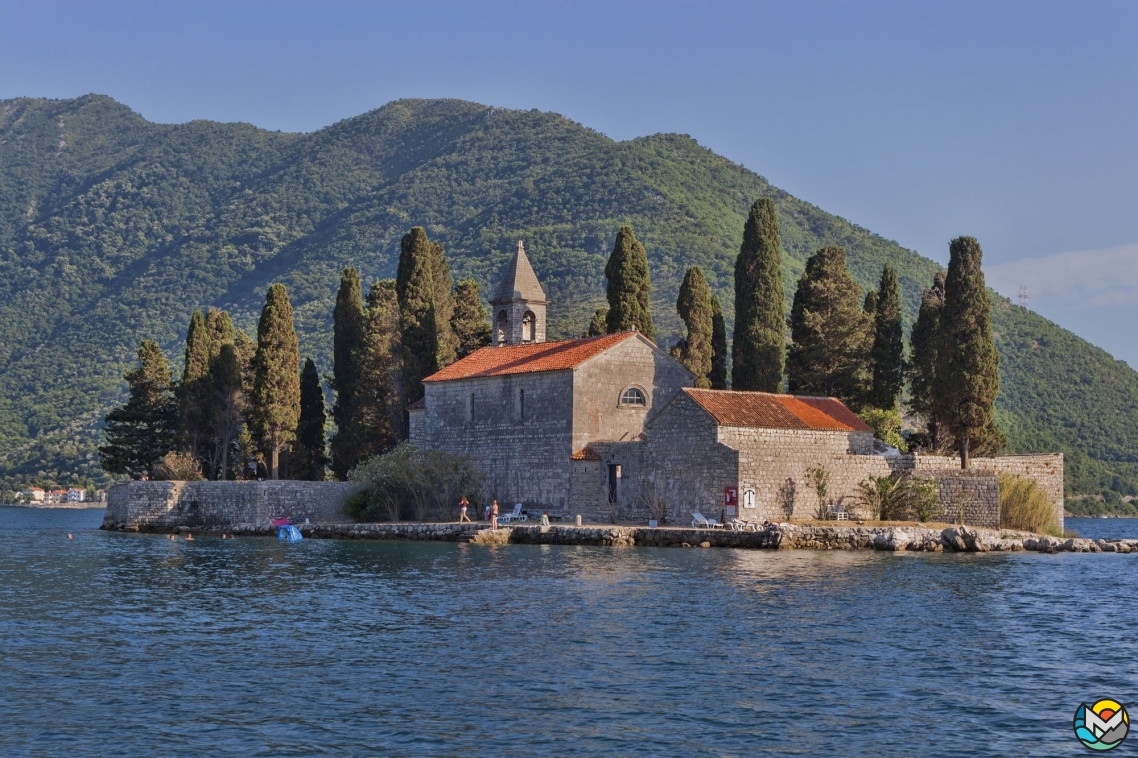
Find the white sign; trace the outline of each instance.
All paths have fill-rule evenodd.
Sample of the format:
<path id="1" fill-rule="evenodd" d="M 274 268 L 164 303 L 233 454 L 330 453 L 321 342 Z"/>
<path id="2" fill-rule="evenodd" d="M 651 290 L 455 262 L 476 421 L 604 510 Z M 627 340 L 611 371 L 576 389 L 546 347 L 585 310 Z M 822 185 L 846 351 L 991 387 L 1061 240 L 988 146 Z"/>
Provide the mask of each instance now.
<path id="1" fill-rule="evenodd" d="M 743 492 L 743 507 L 746 509 L 752 509 L 756 507 L 755 500 L 755 491 L 752 489 L 745 489 Z"/>

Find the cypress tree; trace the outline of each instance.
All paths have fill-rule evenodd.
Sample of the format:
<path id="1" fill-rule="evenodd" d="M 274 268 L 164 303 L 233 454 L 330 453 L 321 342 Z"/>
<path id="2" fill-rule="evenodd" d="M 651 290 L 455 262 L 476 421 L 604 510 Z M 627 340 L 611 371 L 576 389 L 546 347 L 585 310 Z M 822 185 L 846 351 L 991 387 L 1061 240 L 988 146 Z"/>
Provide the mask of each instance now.
<path id="1" fill-rule="evenodd" d="M 457 340 L 457 356 L 463 357 L 482 347 L 488 346 L 491 341 L 491 332 L 486 310 L 481 301 L 479 284 L 474 279 L 467 279 L 456 283 L 454 290 L 453 312 L 450 320 L 452 332 Z"/>
<path id="2" fill-rule="evenodd" d="M 210 354 L 210 360 L 216 359 L 222 345 L 233 342 L 235 334 L 233 323 L 227 311 L 210 308 L 205 320 L 206 330 L 209 336 Z"/>
<path id="3" fill-rule="evenodd" d="M 151 467 L 176 447 L 177 435 L 178 406 L 172 388 L 172 374 L 165 355 L 155 342 L 143 341 L 138 352 L 140 367 L 123 374 L 129 389 L 129 398 L 125 405 L 114 408 L 106 414 L 105 423 L 106 444 L 98 448 L 100 464 L 110 474 L 127 475 L 134 479 L 139 479 L 149 474 Z"/>
<path id="4" fill-rule="evenodd" d="M 375 282 L 368 293 L 361 361 L 361 392 L 359 398 L 359 418 L 360 442 L 358 449 L 360 461 L 386 452 L 397 445 L 402 437 L 403 427 L 399 323 L 400 315 L 395 281 L 389 279 Z"/>
<path id="5" fill-rule="evenodd" d="M 337 429 L 331 440 L 332 468 L 335 477 L 342 480 L 359 459 L 356 423 L 360 377 L 359 354 L 362 348 L 364 312 L 360 277 L 355 268 L 349 267 L 343 270 L 333 316 L 333 374 L 331 382 L 335 395 L 332 413 Z"/>
<path id="6" fill-rule="evenodd" d="M 415 227 L 401 240 L 401 253 L 398 266 L 396 287 L 400 316 L 400 326 L 404 380 L 404 402 L 410 404 L 423 397 L 422 379 L 439 370 L 439 347 L 434 300 L 435 290 L 433 279 L 433 251 L 423 227 Z"/>
<path id="7" fill-rule="evenodd" d="M 254 378 L 251 408 L 251 421 L 262 448 L 270 458 L 270 478 L 279 479 L 279 456 L 295 438 L 300 409 L 299 365 L 300 361 L 298 343 L 293 322 L 293 311 L 284 285 L 274 283 L 269 289 L 258 325 L 257 347 L 253 362 Z"/>
<path id="8" fill-rule="evenodd" d="M 799 280 L 792 307 L 791 320 L 792 343 L 788 351 L 787 364 L 790 392 L 837 397 L 855 409 L 859 410 L 867 388 L 867 336 L 871 323 L 862 306 L 861 290 L 846 268 L 846 252 L 840 247 L 825 247 L 807 260 L 805 271 Z"/>
<path id="9" fill-rule="evenodd" d="M 611 334 L 635 329 L 650 339 L 654 339 L 654 328 L 650 310 L 649 296 L 651 287 L 646 251 L 642 244 L 636 239 L 630 226 L 621 226 L 605 269 L 607 281 L 606 291 L 609 307 L 606 317 L 606 331 Z"/>
<path id="10" fill-rule="evenodd" d="M 959 450 L 962 468 L 968 468 L 970 450 L 992 421 L 994 404 L 999 390 L 998 357 L 991 328 L 990 303 L 981 266 L 982 253 L 979 243 L 973 237 L 959 237 L 950 242 L 950 260 L 945 285 L 945 297 L 939 333 L 937 389 L 938 401 L 943 410 L 942 418 L 955 438 Z"/>
<path id="11" fill-rule="evenodd" d="M 325 445 L 325 428 L 326 418 L 324 393 L 314 362 L 310 358 L 305 360 L 300 376 L 300 411 L 297 429 L 297 436 L 291 461 L 292 472 L 295 478 L 313 481 L 323 481 L 328 460 Z"/>
<path id="12" fill-rule="evenodd" d="M 727 389 L 727 381 L 728 351 L 725 321 L 718 296 L 713 295 L 711 299 L 712 311 L 712 359 L 709 377 L 712 389 Z"/>
<path id="13" fill-rule="evenodd" d="M 735 330 L 732 361 L 732 387 L 737 390 L 776 392 L 780 390 L 784 368 L 785 334 L 785 294 L 782 281 L 780 240 L 777 213 L 773 200 L 761 197 L 752 205 L 744 230 L 743 239 L 735 267 Z"/>
<path id="14" fill-rule="evenodd" d="M 936 379 L 938 362 L 937 344 L 941 313 L 944 302 L 944 274 L 940 271 L 935 275 L 932 288 L 924 290 L 918 315 L 910 336 L 910 361 L 906 371 L 910 384 L 910 408 L 924 417 L 928 432 L 929 447 L 934 451 L 938 451 L 941 444 L 939 419 L 937 415 L 938 408 L 936 400 Z"/>
<path id="15" fill-rule="evenodd" d="M 869 400 L 871 406 L 884 410 L 892 410 L 897 407 L 903 384 L 904 372 L 903 339 L 899 287 L 897 277 L 893 268 L 887 264 L 883 269 L 873 315 L 873 341 L 870 359 L 872 382 Z"/>
<path id="16" fill-rule="evenodd" d="M 584 336 L 589 337 L 601 336 L 608 333 L 607 322 L 607 318 L 609 310 L 606 306 L 596 310 L 590 322 L 589 328 Z"/>
<path id="17" fill-rule="evenodd" d="M 454 302 L 452 288 L 453 282 L 443 246 L 440 242 L 430 242 L 430 255 L 431 275 L 434 289 L 433 300 L 437 333 L 436 339 L 438 347 L 437 362 L 440 369 L 454 362 L 459 348 L 459 339 L 452 329 L 451 322 L 454 310 Z"/>
<path id="18" fill-rule="evenodd" d="M 177 392 L 182 444 L 193 456 L 200 456 L 203 443 L 208 436 L 211 423 L 212 397 L 209 362 L 210 342 L 206 322 L 201 311 L 195 311 L 192 315 L 186 338 L 184 368 Z"/>
<path id="19" fill-rule="evenodd" d="M 687 332 L 680 358 L 681 363 L 695 375 L 695 388 L 711 388 L 711 383 L 709 377 L 712 365 L 713 312 L 710 291 L 700 267 L 688 268 L 680 288 L 676 305 L 677 311 L 687 328 Z"/>
<path id="20" fill-rule="evenodd" d="M 878 305 L 878 291 L 870 289 L 866 294 L 863 303 L 863 311 L 872 317 L 874 317 L 876 313 Z"/>
<path id="21" fill-rule="evenodd" d="M 224 480 L 228 477 L 230 450 L 241 433 L 247 404 L 241 360 L 234 342 L 230 341 L 221 345 L 216 359 L 212 362 L 211 371 L 215 405 L 217 410 L 214 423 L 215 429 L 215 443 L 218 454 L 217 474 L 215 479 Z"/>

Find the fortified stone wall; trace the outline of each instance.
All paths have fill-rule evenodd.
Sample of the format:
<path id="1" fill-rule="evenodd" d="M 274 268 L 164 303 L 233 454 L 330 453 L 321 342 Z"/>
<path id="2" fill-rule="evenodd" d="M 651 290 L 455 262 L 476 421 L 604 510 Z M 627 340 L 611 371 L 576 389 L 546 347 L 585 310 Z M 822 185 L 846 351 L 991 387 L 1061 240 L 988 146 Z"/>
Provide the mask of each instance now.
<path id="1" fill-rule="evenodd" d="M 1060 529 L 1064 528 L 1064 458 L 1063 453 L 1002 456 L 991 458 L 971 458 L 971 468 L 1003 474 L 1016 475 L 1035 480 L 1048 496 L 1055 508 L 1055 519 Z M 959 470 L 959 459 L 954 457 L 912 455 L 902 457 L 902 465 L 908 465 L 921 476 L 931 471 L 954 469 Z"/>
<path id="2" fill-rule="evenodd" d="M 273 519 L 288 517 L 300 522 L 307 518 L 315 522 L 332 523 L 349 521 L 343 509 L 347 499 L 359 486 L 349 482 L 316 482 L 281 480 L 256 482 L 212 481 L 179 482 L 163 481 L 141 481 L 115 485 L 108 492 L 103 528 L 134 530 L 159 530 L 177 527 L 226 527 L 241 524 L 267 524 Z"/>
<path id="3" fill-rule="evenodd" d="M 960 523 L 999 529 L 1000 521 L 998 475 L 993 471 L 974 470 L 964 471 L 958 469 L 923 472 L 919 476 L 934 477 L 938 482 L 938 502 L 943 512 L 935 520 L 950 523 Z"/>
<path id="4" fill-rule="evenodd" d="M 559 512 L 569 512 L 570 458 L 572 451 L 572 372 L 567 370 L 426 383 L 425 410 L 412 426 L 412 442 L 425 448 L 470 455 L 486 476 L 487 498 L 496 498 L 503 505 L 519 502 L 535 508 L 546 508 Z"/>

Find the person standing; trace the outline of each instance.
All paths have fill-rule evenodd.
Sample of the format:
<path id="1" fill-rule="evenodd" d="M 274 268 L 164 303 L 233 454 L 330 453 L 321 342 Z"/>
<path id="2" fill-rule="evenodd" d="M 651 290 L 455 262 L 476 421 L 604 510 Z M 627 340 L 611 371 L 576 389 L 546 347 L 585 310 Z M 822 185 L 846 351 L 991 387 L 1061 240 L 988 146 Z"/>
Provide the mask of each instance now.
<path id="1" fill-rule="evenodd" d="M 493 500 L 490 508 L 491 528 L 496 530 L 498 527 L 499 506 L 497 500 Z"/>
<path id="2" fill-rule="evenodd" d="M 467 514 L 469 504 L 467 499 L 464 495 L 460 501 L 460 522 L 470 522 L 471 520 Z"/>

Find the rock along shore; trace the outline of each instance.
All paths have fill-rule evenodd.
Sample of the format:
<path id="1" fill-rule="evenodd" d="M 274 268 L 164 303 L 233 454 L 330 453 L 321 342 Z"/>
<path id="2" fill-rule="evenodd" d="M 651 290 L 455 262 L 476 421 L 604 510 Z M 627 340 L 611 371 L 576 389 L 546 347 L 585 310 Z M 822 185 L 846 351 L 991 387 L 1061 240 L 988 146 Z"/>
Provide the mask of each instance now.
<path id="1" fill-rule="evenodd" d="M 891 551 L 951 552 L 995 552 L 1032 551 L 1048 553 L 1069 552 L 1101 552 L 1138 553 L 1138 540 L 1119 540 L 1062 538 L 1019 532 L 959 526 L 942 529 L 898 527 L 771 525 L 757 531 L 738 532 L 725 529 L 699 529 L 672 527 L 536 525 L 514 525 L 492 530 L 482 523 L 317 523 L 296 525 L 306 538 L 469 542 L 480 544 L 531 544 L 682 547 L 721 547 L 751 549 L 807 549 L 830 550 L 865 549 Z M 275 536 L 278 529 L 269 523 L 210 527 L 206 526 L 150 527 L 103 524 L 105 530 L 171 533 L 224 533 L 242 536 Z"/>

